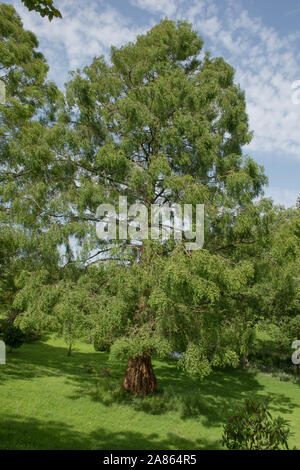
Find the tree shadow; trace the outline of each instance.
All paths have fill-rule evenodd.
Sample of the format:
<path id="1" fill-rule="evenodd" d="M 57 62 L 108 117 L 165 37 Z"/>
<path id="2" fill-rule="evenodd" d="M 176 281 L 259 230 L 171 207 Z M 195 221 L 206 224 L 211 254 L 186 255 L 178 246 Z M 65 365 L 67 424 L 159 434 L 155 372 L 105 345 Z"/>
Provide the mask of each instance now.
<path id="1" fill-rule="evenodd" d="M 201 420 L 201 424 L 207 427 L 219 426 L 225 423 L 228 416 L 249 396 L 265 396 L 264 387 L 257 379 L 257 373 L 252 371 L 233 370 L 219 371 L 214 372 L 203 380 L 188 377 L 176 367 L 176 362 L 171 360 L 163 361 L 154 360 L 154 368 L 158 381 L 159 392 L 155 397 L 138 398 L 134 400 L 128 400 L 128 396 L 122 394 L 102 404 L 109 406 L 122 404 L 134 407 L 135 411 L 156 415 L 172 412 L 178 413 L 180 418 L 184 420 L 192 419 Z M 98 369 L 109 366 L 114 380 L 119 382 L 125 369 L 123 364 L 113 363 L 108 363 L 108 352 L 82 352 L 75 349 L 71 357 L 66 356 L 66 348 L 46 343 L 34 343 L 29 345 L 25 345 L 20 349 L 7 357 L 7 364 L 0 367 L 0 384 L 6 380 L 30 379 L 38 377 L 63 376 L 65 381 L 73 386 L 72 393 L 68 398 L 76 399 L 86 395 L 92 400 L 98 400 L 95 391 L 98 378 L 95 374 L 89 374 L 83 366 L 86 363 L 94 363 Z M 289 413 L 300 405 L 281 393 L 275 392 L 268 395 L 272 397 L 271 410 L 285 414 Z"/>
<path id="2" fill-rule="evenodd" d="M 168 391 L 167 395 L 171 402 L 174 397 L 174 410 L 179 411 L 181 419 L 185 420 L 193 418 L 201 419 L 201 423 L 207 427 L 214 427 L 223 424 L 229 416 L 235 412 L 237 407 L 243 404 L 244 400 L 249 397 L 256 398 L 266 398 L 265 388 L 257 379 L 257 371 L 244 371 L 238 369 L 214 372 L 202 380 L 186 376 L 178 371 L 176 377 L 171 364 L 165 364 L 161 364 L 155 369 L 160 378 L 160 387 Z M 271 400 L 270 409 L 285 414 L 292 412 L 295 408 L 299 408 L 299 403 L 293 402 L 290 398 L 279 392 L 274 392 L 267 395 Z M 141 401 L 139 410 L 154 414 L 158 414 L 156 409 L 153 413 L 152 407 Z M 161 414 L 166 411 L 162 405 L 161 410 Z M 169 411 L 173 406 L 166 407 Z"/>
<path id="3" fill-rule="evenodd" d="M 0 436 L 0 449 L 5 450 L 112 450 L 159 450 L 176 449 L 180 450 L 195 449 L 219 449 L 221 444 L 217 441 L 213 442 L 203 439 L 189 440 L 172 433 L 168 433 L 164 439 L 160 439 L 158 435 L 154 433 L 146 435 L 139 432 L 129 431 L 124 431 L 112 432 L 100 427 L 97 430 L 87 434 L 75 431 L 69 426 L 61 422 L 51 421 L 46 423 L 34 418 L 28 418 L 20 420 L 13 416 L 5 415 L 1 417 Z"/>
<path id="4" fill-rule="evenodd" d="M 87 363 L 96 363 L 99 369 L 106 366 L 108 358 L 108 353 L 102 352 L 79 352 L 75 347 L 72 356 L 67 356 L 67 349 L 63 347 L 53 345 L 41 342 L 26 344 L 12 353 L 8 353 L 6 357 L 6 364 L 0 367 L 0 384 L 7 380 L 16 380 L 31 379 L 39 377 L 59 376 L 63 375 L 69 382 L 85 383 L 89 384 L 94 381 L 92 374 L 89 374 L 84 366 Z"/>
<path id="5" fill-rule="evenodd" d="M 14 416 L 1 415 L 0 438 L 0 448 L 3 450 L 23 450 L 39 449 L 43 450 L 58 449 L 77 449 L 82 450 L 88 447 L 88 441 L 84 435 L 72 430 L 72 428 L 63 423 L 52 421 L 44 422 L 34 418 L 18 418 Z"/>

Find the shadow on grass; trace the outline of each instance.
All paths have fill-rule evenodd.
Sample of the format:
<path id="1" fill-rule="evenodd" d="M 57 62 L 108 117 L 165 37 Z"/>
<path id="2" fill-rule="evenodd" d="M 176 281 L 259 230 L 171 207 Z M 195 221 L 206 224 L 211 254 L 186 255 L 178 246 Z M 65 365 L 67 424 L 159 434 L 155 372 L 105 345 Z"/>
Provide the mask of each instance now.
<path id="1" fill-rule="evenodd" d="M 76 399 L 86 393 L 93 401 L 97 401 L 107 407 L 118 405 L 131 406 L 135 411 L 155 415 L 162 415 L 168 413 L 177 413 L 182 420 L 199 420 L 203 426 L 212 428 L 224 424 L 229 416 L 235 412 L 237 407 L 243 404 L 245 399 L 250 397 L 254 398 L 265 397 L 264 386 L 259 383 L 256 377 L 257 373 L 248 371 L 234 370 L 219 371 L 214 373 L 202 380 L 189 378 L 176 369 L 173 364 L 167 362 L 156 365 L 155 369 L 159 383 L 159 388 L 154 396 L 142 397 L 133 397 L 123 389 L 121 382 L 118 378 L 100 379 L 94 389 L 80 388 L 71 398 Z M 266 395 L 272 399 L 270 409 L 283 414 L 291 413 L 293 409 L 298 408 L 298 404 L 282 393 L 274 392 Z"/>
<path id="2" fill-rule="evenodd" d="M 201 417 L 202 424 L 208 427 L 218 425 L 225 422 L 228 416 L 235 412 L 236 408 L 243 403 L 245 399 L 250 397 L 257 398 L 264 396 L 264 387 L 257 379 L 257 371 L 245 371 L 237 369 L 228 369 L 214 372 L 202 380 L 189 378 L 179 373 L 174 389 L 181 405 L 181 409 L 180 413 L 182 419 L 188 419 L 196 416 Z M 269 408 L 285 414 L 299 407 L 299 404 L 294 402 L 288 397 L 281 393 L 275 392 L 267 395 L 272 400 Z M 161 377 L 160 383 L 162 388 L 167 387 L 172 383 L 172 374 L 170 366 L 167 362 L 156 369 L 157 374 Z"/>
<path id="3" fill-rule="evenodd" d="M 25 344 L 19 349 L 7 354 L 7 361 L 6 365 L 0 368 L 0 383 L 9 380 L 16 380 L 31 379 L 39 377 L 59 376 L 63 376 L 69 381 L 81 383 L 93 382 L 93 377 L 84 369 L 84 364 L 92 362 L 97 363 L 100 367 L 105 367 L 108 357 L 108 353 L 96 352 L 79 352 L 75 347 L 72 356 L 67 356 L 67 349 L 62 347 L 40 342 L 36 342 L 31 344 Z"/>
<path id="4" fill-rule="evenodd" d="M 51 421 L 46 423 L 33 418 L 22 419 L 21 421 L 15 417 L 6 415 L 1 417 L 0 438 L 0 448 L 3 450 L 19 450 L 23 449 L 28 450 L 107 450 L 136 450 L 143 449 L 147 450 L 188 449 L 217 449 L 221 447 L 218 441 L 211 442 L 204 439 L 190 440 L 182 438 L 172 433 L 168 433 L 165 439 L 160 439 L 156 433 L 145 435 L 139 432 L 127 431 L 110 432 L 101 427 L 89 434 L 82 433 L 74 431 L 70 426 L 60 422 Z"/>
<path id="5" fill-rule="evenodd" d="M 177 369 L 175 361 L 154 361 L 154 368 L 158 381 L 159 393 L 152 397 L 134 398 L 116 388 L 116 392 L 111 394 L 109 388 L 100 396 L 96 392 L 96 386 L 99 380 L 94 374 L 90 374 L 82 367 L 86 363 L 95 363 L 99 369 L 107 367 L 108 353 L 96 352 L 82 352 L 75 349 L 71 357 L 66 356 L 66 348 L 45 343 L 34 343 L 29 345 L 25 345 L 19 350 L 7 356 L 7 364 L 0 369 L 0 384 L 6 380 L 31 379 L 38 377 L 63 376 L 66 381 L 75 386 L 69 399 L 76 399 L 86 395 L 93 400 L 99 401 L 106 406 L 122 405 L 127 406 L 132 406 L 136 411 L 156 415 L 172 412 L 178 413 L 181 419 L 200 419 L 203 426 L 210 427 L 221 425 L 248 396 L 263 396 L 264 388 L 256 378 L 257 372 L 235 370 L 217 371 L 202 380 L 188 377 Z M 299 405 L 283 394 L 276 392 L 271 395 L 273 400 L 271 408 L 283 414 L 289 413 Z M 125 369 L 123 365 L 118 364 L 110 365 L 114 382 L 119 384 Z"/>

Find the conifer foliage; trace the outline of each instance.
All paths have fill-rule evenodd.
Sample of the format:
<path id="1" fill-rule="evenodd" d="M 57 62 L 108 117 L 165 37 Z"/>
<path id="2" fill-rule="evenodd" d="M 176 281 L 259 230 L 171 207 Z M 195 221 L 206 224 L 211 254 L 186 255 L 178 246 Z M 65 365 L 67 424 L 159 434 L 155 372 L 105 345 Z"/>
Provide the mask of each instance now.
<path id="1" fill-rule="evenodd" d="M 64 336 L 70 348 L 76 339 L 96 336 L 111 344 L 110 355 L 129 360 L 124 380 L 124 387 L 134 394 L 154 392 L 157 384 L 150 359 L 155 355 L 163 357 L 175 350 L 182 352 L 181 366 L 189 373 L 205 376 L 215 367 L 238 364 L 247 354 L 258 303 L 255 287 L 257 280 L 256 259 L 252 252 L 266 243 L 272 218 L 272 204 L 266 200 L 254 201 L 267 181 L 262 168 L 243 152 L 243 146 L 251 141 L 244 94 L 234 80 L 234 69 L 221 58 L 213 58 L 203 50 L 203 41 L 188 23 L 165 20 L 132 42 L 118 49 L 112 47 L 110 64 L 102 57 L 95 57 L 92 64 L 72 74 L 63 96 L 53 83 L 46 82 L 47 65 L 42 55 L 36 51 L 38 44 L 34 34 L 23 31 L 19 17 L 9 5 L 1 5 L 1 34 L 6 43 L 5 49 L 0 49 L 0 66 L 5 69 L 8 100 L 4 106 L 0 105 L 1 139 L 1 223 L 14 230 L 18 227 L 22 232 L 22 247 L 19 253 L 26 262 L 15 278 L 17 291 L 12 304 L 20 326 L 52 330 Z M 205 204 L 205 244 L 201 251 L 186 250 L 185 240 L 145 240 L 140 244 L 125 240 L 99 240 L 96 235 L 97 207 L 104 202 L 118 207 L 119 196 L 126 196 L 129 204 L 141 202 L 150 210 L 151 204 Z M 21 52 L 15 54 L 15 43 Z"/>

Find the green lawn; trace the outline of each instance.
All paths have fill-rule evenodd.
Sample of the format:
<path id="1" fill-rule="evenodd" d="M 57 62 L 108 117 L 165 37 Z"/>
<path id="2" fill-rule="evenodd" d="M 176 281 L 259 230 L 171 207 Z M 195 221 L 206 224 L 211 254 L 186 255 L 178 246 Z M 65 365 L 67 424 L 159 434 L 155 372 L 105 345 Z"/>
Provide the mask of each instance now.
<path id="1" fill-rule="evenodd" d="M 263 373 L 236 371 L 217 372 L 202 381 L 187 378 L 176 369 L 176 362 L 154 362 L 160 393 L 156 398 L 134 400 L 135 405 L 126 402 L 116 403 L 100 400 L 95 396 L 96 378 L 81 366 L 85 363 L 97 363 L 101 367 L 107 366 L 108 354 L 94 352 L 92 345 L 78 344 L 72 357 L 67 357 L 65 345 L 55 338 L 41 343 L 27 344 L 15 352 L 7 355 L 7 365 L 0 365 L 0 401 L 1 405 L 0 432 L 0 449 L 219 449 L 223 423 L 234 407 L 249 395 L 268 395 L 273 397 L 272 414 L 281 415 L 290 421 L 294 435 L 290 440 L 290 446 L 300 448 L 300 384 L 285 382 Z M 112 375 L 117 378 L 122 376 L 124 366 L 112 366 Z M 171 409 L 160 407 L 161 400 L 166 400 L 169 392 Z"/>

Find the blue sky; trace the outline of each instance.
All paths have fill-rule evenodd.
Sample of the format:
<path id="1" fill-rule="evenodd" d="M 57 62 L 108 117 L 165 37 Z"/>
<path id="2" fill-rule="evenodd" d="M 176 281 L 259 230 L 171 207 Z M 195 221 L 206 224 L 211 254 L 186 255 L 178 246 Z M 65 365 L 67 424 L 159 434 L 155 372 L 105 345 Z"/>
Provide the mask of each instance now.
<path id="1" fill-rule="evenodd" d="M 54 0 L 54 5 L 62 11 L 63 20 L 54 19 L 51 23 L 34 12 L 28 12 L 23 6 L 20 0 L 5 1 L 14 5 L 22 18 L 25 28 L 35 32 L 40 42 L 40 49 L 46 57 L 50 66 L 50 75 L 61 87 L 67 79 L 68 71 L 88 64 L 95 55 L 104 54 L 108 59 L 111 45 L 119 46 L 134 39 L 139 34 L 144 33 L 163 18 L 188 20 L 204 39 L 206 48 L 215 56 L 223 56 L 236 70 L 236 80 L 246 92 L 247 108 L 250 120 L 250 127 L 254 132 L 253 142 L 243 150 L 264 166 L 270 183 L 264 194 L 273 198 L 275 202 L 287 206 L 293 206 L 300 192 L 300 105 L 293 104 L 291 84 L 300 78 L 300 0 L 213 0 L 109 0 L 91 0 L 84 2 L 80 0 Z"/>

